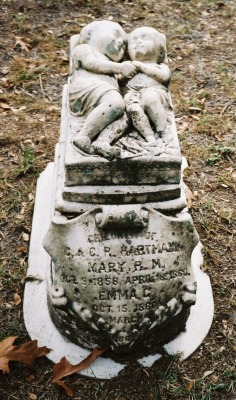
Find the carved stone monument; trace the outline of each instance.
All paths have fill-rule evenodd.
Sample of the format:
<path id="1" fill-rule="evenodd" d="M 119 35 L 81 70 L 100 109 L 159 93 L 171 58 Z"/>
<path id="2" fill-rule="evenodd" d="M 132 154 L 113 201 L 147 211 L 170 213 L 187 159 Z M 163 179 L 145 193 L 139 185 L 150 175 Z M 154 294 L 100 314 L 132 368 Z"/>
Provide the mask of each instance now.
<path id="1" fill-rule="evenodd" d="M 170 73 L 168 65 L 165 35 L 150 27 L 140 27 L 127 35 L 119 24 L 109 21 L 97 21 L 89 24 L 71 39 L 70 79 L 63 92 L 61 134 L 56 150 L 55 163 L 50 164 L 39 180 L 37 194 L 31 241 L 28 276 L 32 276 L 41 283 L 28 282 L 26 288 L 24 313 L 26 326 L 31 336 L 40 340 L 53 350 L 51 357 L 56 362 L 63 354 L 76 363 L 95 347 L 110 347 L 109 357 L 98 360 L 93 367 L 93 373 L 98 377 L 108 378 L 117 374 L 124 366 L 120 362 L 135 358 L 144 365 L 151 365 L 165 350 L 171 354 L 182 352 L 184 359 L 195 350 L 204 338 L 210 328 L 213 312 L 211 288 L 208 278 L 200 269 L 202 260 L 199 239 L 186 206 L 182 176 L 182 159 L 179 147 L 169 89 Z M 89 370 L 84 373 L 93 376 Z"/>

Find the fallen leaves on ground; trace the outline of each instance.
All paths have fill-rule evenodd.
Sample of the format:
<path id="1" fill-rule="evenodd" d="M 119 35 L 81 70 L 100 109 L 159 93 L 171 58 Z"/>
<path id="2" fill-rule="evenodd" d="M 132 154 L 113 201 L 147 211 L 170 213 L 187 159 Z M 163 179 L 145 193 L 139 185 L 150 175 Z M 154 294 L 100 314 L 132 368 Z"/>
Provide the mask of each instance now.
<path id="1" fill-rule="evenodd" d="M 202 378 L 204 378 L 208 376 L 213 374 L 215 372 L 213 371 L 205 371 Z"/>
<path id="2" fill-rule="evenodd" d="M 27 254 L 27 250 L 25 246 L 22 246 L 18 247 L 18 249 L 19 253 L 23 254 Z"/>
<path id="3" fill-rule="evenodd" d="M 37 400 L 37 396 L 35 394 L 31 393 L 29 393 L 29 399 L 32 400 Z"/>
<path id="4" fill-rule="evenodd" d="M 8 102 L 0 102 L 0 109 L 3 109 L 5 111 L 11 111 L 16 114 L 26 109 L 26 106 L 22 106 L 19 108 L 15 108 L 11 106 L 8 104 L 6 103 Z"/>
<path id="5" fill-rule="evenodd" d="M 103 348 L 105 349 L 94 348 L 88 357 L 87 357 L 79 363 L 75 365 L 70 364 L 70 362 L 64 357 L 62 358 L 60 362 L 56 364 L 53 368 L 53 382 L 64 388 L 68 396 L 72 397 L 73 396 L 73 392 L 72 391 L 61 379 L 74 373 L 82 370 L 85 369 L 91 364 L 100 356 L 107 351 L 109 347 Z"/>
<path id="6" fill-rule="evenodd" d="M 68 396 L 71 397 L 73 397 L 74 393 L 66 383 L 60 380 L 56 381 L 55 383 L 63 388 Z"/>
<path id="7" fill-rule="evenodd" d="M 15 293 L 14 296 L 14 303 L 15 305 L 19 305 L 21 302 L 22 301 L 21 298 L 18 293 Z"/>
<path id="8" fill-rule="evenodd" d="M 16 41 L 14 47 L 15 48 L 19 45 L 22 51 L 26 51 L 24 52 L 28 53 L 30 52 L 30 45 L 25 43 L 22 39 L 22 37 L 15 36 Z"/>
<path id="9" fill-rule="evenodd" d="M 24 241 L 29 241 L 29 234 L 28 234 L 24 232 L 22 235 Z"/>
<path id="10" fill-rule="evenodd" d="M 1 102 L 0 103 L 0 108 L 1 108 L 5 110 L 10 110 L 11 108 L 7 103 Z"/>
<path id="11" fill-rule="evenodd" d="M 193 389 L 195 382 L 195 380 L 193 379 L 191 379 L 186 386 L 187 390 L 191 391 Z"/>
<path id="12" fill-rule="evenodd" d="M 25 376 L 26 381 L 30 382 L 34 380 L 35 378 L 36 377 L 32 374 L 28 375 L 26 378 Z"/>
<path id="13" fill-rule="evenodd" d="M 192 205 L 192 201 L 194 198 L 194 196 L 192 192 L 186 184 L 185 183 L 184 188 L 186 197 L 187 205 L 188 209 L 191 209 Z"/>
<path id="14" fill-rule="evenodd" d="M 18 346 L 12 346 L 17 337 L 13 336 L 7 338 L 0 342 L 0 370 L 4 373 L 10 373 L 9 365 L 9 361 L 17 361 L 22 363 L 32 368 L 35 358 L 41 357 L 45 355 L 51 351 L 46 346 L 42 347 L 37 347 L 37 340 L 33 340 Z"/>

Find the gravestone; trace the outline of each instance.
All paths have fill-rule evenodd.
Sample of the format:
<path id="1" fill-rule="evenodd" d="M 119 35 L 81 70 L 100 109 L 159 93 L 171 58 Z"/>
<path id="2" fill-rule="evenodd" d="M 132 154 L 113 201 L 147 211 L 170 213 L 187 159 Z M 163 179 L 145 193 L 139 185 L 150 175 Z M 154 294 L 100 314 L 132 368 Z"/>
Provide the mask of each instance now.
<path id="1" fill-rule="evenodd" d="M 83 28 L 80 34 L 71 37 L 70 79 L 63 91 L 60 141 L 56 148 L 55 162 L 50 164 L 39 179 L 31 239 L 28 276 L 34 277 L 34 281 L 26 284 L 24 307 L 25 323 L 31 337 L 53 349 L 49 356 L 56 363 L 63 355 L 76 364 L 93 348 L 110 346 L 109 356 L 96 361 L 92 372 L 86 369 L 83 374 L 105 378 L 114 376 L 131 360 L 135 359 L 146 366 L 150 365 L 166 351 L 170 354 L 183 353 L 182 358 L 186 358 L 199 346 L 210 328 L 213 312 L 213 302 L 209 278 L 199 269 L 202 262 L 199 238 L 187 209 L 182 176 L 183 164 L 179 146 L 169 88 L 170 74 L 167 57 L 165 36 L 152 28 L 144 27 L 136 29 L 128 36 L 128 61 L 123 61 L 127 37 L 120 25 L 110 21 L 96 21 Z"/>

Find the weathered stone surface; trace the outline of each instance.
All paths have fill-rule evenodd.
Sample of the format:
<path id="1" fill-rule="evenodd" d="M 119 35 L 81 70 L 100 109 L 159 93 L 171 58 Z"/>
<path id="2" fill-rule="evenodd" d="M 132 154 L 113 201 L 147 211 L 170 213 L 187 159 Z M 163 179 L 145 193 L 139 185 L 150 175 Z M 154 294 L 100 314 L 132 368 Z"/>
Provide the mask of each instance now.
<path id="1" fill-rule="evenodd" d="M 51 275 L 51 285 L 49 289 L 49 300 L 55 320 L 60 329 L 65 329 L 65 320 L 70 339 L 87 347 L 109 343 L 115 350 L 127 352 L 142 338 L 164 322 L 168 322 L 195 302 L 196 287 L 190 260 L 192 252 L 198 239 L 189 214 L 183 213 L 176 218 L 167 217 L 151 209 L 139 207 L 124 211 L 117 217 L 119 206 L 113 210 L 113 223 L 109 224 L 109 218 L 112 214 L 111 206 L 106 218 L 106 206 L 93 210 L 71 220 L 61 217 L 55 218 L 44 241 L 44 246 L 54 262 Z M 143 218 L 145 227 L 140 227 L 140 223 L 132 223 L 132 214 L 139 215 L 139 220 Z M 103 219 L 103 229 L 99 228 Z"/>
<path id="2" fill-rule="evenodd" d="M 51 315 L 57 327 L 71 340 L 86 347 L 110 345 L 116 353 L 134 351 L 141 340 L 145 351 L 169 340 L 184 329 L 190 306 L 195 303 L 196 287 L 190 260 L 192 251 L 198 239 L 189 215 L 185 212 L 170 218 L 154 210 L 151 206 L 174 202 L 161 207 L 169 212 L 183 208 L 185 203 L 181 200 L 181 166 L 182 162 L 168 87 L 170 72 L 167 64 L 165 36 L 151 28 L 144 27 L 136 30 L 130 36 L 129 51 L 132 62 L 119 63 L 123 49 L 118 45 L 119 37 L 125 40 L 124 32 L 111 22 L 91 23 L 82 30 L 80 37 L 71 38 L 71 77 L 68 87 L 68 95 L 64 89 L 62 125 L 57 165 L 56 209 L 66 214 L 56 215 L 43 244 L 53 260 L 48 287 L 48 302 Z M 124 98 L 126 109 L 106 123 L 103 117 L 110 106 L 114 112 L 119 96 Z M 103 25 L 107 36 L 109 31 L 113 39 L 114 54 L 110 59 L 106 58 L 110 48 L 106 47 L 110 38 L 104 36 Z M 126 88 L 118 88 L 117 71 L 129 79 Z M 67 219 L 67 214 L 76 213 Z M 116 86 L 120 94 L 115 91 Z M 100 41 L 102 35 L 104 42 Z"/>
<path id="3" fill-rule="evenodd" d="M 76 186 L 65 186 L 64 161 L 68 148 L 72 148 L 75 160 L 79 157 L 79 153 L 75 151 L 71 145 L 67 135 L 70 131 L 68 127 L 70 116 L 67 107 L 68 85 L 65 85 L 62 98 L 62 109 L 61 128 L 59 144 L 56 149 L 55 162 L 56 186 L 55 203 L 55 209 L 60 212 L 65 213 L 75 213 L 80 214 L 89 210 L 92 204 L 98 202 L 98 198 L 101 203 L 106 202 L 112 204 L 115 197 L 118 203 L 137 203 L 138 201 L 151 205 L 158 210 L 177 212 L 186 207 L 186 201 L 182 182 L 178 184 L 154 185 L 136 185 L 136 188 L 129 185 L 104 185 L 102 188 L 95 185 L 87 185 L 87 194 L 86 194 L 84 185 Z M 94 200 L 88 203 L 89 198 Z M 103 191 L 104 196 L 101 195 L 101 191 Z M 109 163 L 104 158 L 103 161 Z M 135 196 L 135 188 L 137 191 Z M 177 141 L 177 133 L 176 138 Z"/>
<path id="4" fill-rule="evenodd" d="M 75 136 L 71 139 L 77 151 L 87 154 L 98 154 L 108 159 L 132 157 L 136 154 L 149 154 L 150 156 L 162 154 L 175 154 L 178 150 L 178 144 L 173 138 L 166 143 L 165 136 L 169 133 L 172 106 L 168 88 L 171 74 L 168 65 L 165 35 L 150 27 L 143 27 L 135 29 L 128 37 L 120 25 L 109 21 L 94 21 L 83 28 L 79 36 L 71 40 L 71 74 L 69 90 L 69 99 L 70 113 L 77 118 Z M 131 61 L 121 62 L 125 51 L 126 40 L 128 43 L 128 51 Z M 127 128 L 131 136 L 127 136 Z M 116 142 L 120 142 L 118 148 Z"/>
<path id="5" fill-rule="evenodd" d="M 114 144 L 114 148 L 118 149 L 122 148 L 120 156 L 110 161 L 103 157 L 96 155 L 90 155 L 76 149 L 72 142 L 77 132 L 83 125 L 84 119 L 75 117 L 70 114 L 67 103 L 66 104 L 65 116 L 68 124 L 68 135 L 64 151 L 65 163 L 65 183 L 67 186 L 84 185 L 106 185 L 153 184 L 175 184 L 180 182 L 181 174 L 181 167 L 182 159 L 180 153 L 173 112 L 169 112 L 167 128 L 161 139 L 161 148 L 157 141 L 157 146 L 149 148 L 145 146 L 145 140 L 140 136 L 132 132 L 132 127 L 127 131 L 132 133 L 127 135 Z M 119 119 L 116 123 L 118 125 Z"/>
<path id="6" fill-rule="evenodd" d="M 77 156 L 78 162 L 74 164 L 72 160 L 65 165 L 66 186 L 85 185 L 111 185 L 160 184 L 176 184 L 180 182 L 181 174 L 181 157 L 177 157 L 171 156 L 167 158 L 163 156 L 156 157 L 144 156 L 121 160 L 108 161 L 104 159 L 98 159 L 98 157 L 84 157 L 82 154 Z"/>
<path id="7" fill-rule="evenodd" d="M 171 200 L 179 198 L 181 190 L 180 185 L 145 185 L 139 185 L 119 186 L 121 185 L 113 186 L 84 186 L 77 187 L 64 187 L 62 195 L 65 201 L 98 204 L 133 204 L 139 203 L 142 204 L 152 202 Z"/>
<path id="8" fill-rule="evenodd" d="M 127 39 L 126 35 L 122 28 L 112 22 L 106 21 L 100 21 L 91 23 L 82 30 L 80 35 L 71 38 L 71 77 L 69 81 L 68 95 L 69 99 L 68 112 L 68 135 L 65 156 L 65 182 L 67 186 L 91 184 L 90 185 L 168 184 L 180 182 L 180 175 L 181 159 L 170 95 L 168 88 L 170 77 L 170 72 L 168 67 L 165 36 L 152 28 L 146 27 L 139 28 L 132 32 L 128 39 L 128 49 L 131 61 L 120 62 L 124 53 L 124 44 Z M 117 77 L 118 73 L 127 81 L 125 85 Z M 111 56 L 110 48 L 114 48 Z"/>
<path id="9" fill-rule="evenodd" d="M 56 363 L 60 361 L 62 357 L 66 357 L 72 364 L 76 364 L 88 356 L 89 351 L 82 347 L 74 344 L 67 339 L 59 331 L 53 323 L 49 311 L 47 301 L 47 290 L 48 282 L 47 277 L 50 272 L 51 262 L 49 255 L 45 252 L 42 243 L 45 233 L 50 226 L 51 220 L 53 189 L 54 164 L 50 163 L 40 177 L 37 184 L 36 201 L 34 212 L 33 227 L 31 238 L 29 258 L 29 265 L 27 273 L 28 279 L 25 287 L 24 304 L 24 318 L 25 324 L 31 338 L 38 340 L 40 346 L 46 346 L 53 350 L 46 356 Z M 209 278 L 200 268 L 202 263 L 201 248 L 199 243 L 193 252 L 191 261 L 197 283 L 197 300 L 195 305 L 190 308 L 190 315 L 186 324 L 186 330 L 176 337 L 175 339 L 164 346 L 165 350 L 170 354 L 179 354 L 182 360 L 191 355 L 201 343 L 209 331 L 212 321 L 214 309 L 211 286 Z M 97 359 L 93 365 L 81 372 L 81 374 L 102 379 L 110 379 L 117 375 L 127 365 L 122 362 L 114 361 L 108 356 Z M 161 356 L 158 351 L 151 350 L 152 355 L 146 356 L 136 355 L 137 361 L 146 367 L 150 367 Z M 43 219 L 44 225 L 41 224 Z M 125 362 L 129 362 L 128 358 Z"/>
<path id="10" fill-rule="evenodd" d="M 148 357 L 158 358 L 164 344 L 172 346 L 169 342 L 186 329 L 192 307 L 196 303 L 197 283 L 193 268 L 192 255 L 199 239 L 189 214 L 183 210 L 186 205 L 182 175 L 183 168 L 169 90 L 170 71 L 168 67 L 165 36 L 154 29 L 146 27 L 138 28 L 129 35 L 128 52 L 131 60 L 122 62 L 127 35 L 118 24 L 108 21 L 94 22 L 83 28 L 80 35 L 71 39 L 70 82 L 64 86 L 60 142 L 56 149 L 54 174 L 51 205 L 52 215 L 50 222 L 48 202 L 46 207 L 48 231 L 43 241 L 44 247 L 51 258 L 43 257 L 48 272 L 43 277 L 43 292 L 47 286 L 47 313 L 52 320 L 49 325 L 57 328 L 57 339 L 61 334 L 78 346 L 90 349 L 96 346 L 110 346 L 110 355 L 115 361 L 137 359 L 148 363 Z M 45 201 L 41 199 L 40 215 Z M 34 262 L 34 256 L 30 261 L 30 271 Z"/>

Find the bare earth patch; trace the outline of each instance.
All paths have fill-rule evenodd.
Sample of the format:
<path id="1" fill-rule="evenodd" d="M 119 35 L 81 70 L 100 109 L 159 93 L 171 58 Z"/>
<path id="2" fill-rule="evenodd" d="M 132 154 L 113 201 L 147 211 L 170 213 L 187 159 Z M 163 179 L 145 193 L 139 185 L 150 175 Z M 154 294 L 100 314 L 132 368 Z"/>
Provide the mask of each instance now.
<path id="1" fill-rule="evenodd" d="M 173 73 L 171 89 L 182 154 L 187 158 L 189 167 L 185 174 L 185 181 L 192 192 L 192 216 L 204 247 L 204 269 L 209 275 L 212 283 L 215 305 L 215 314 L 213 324 L 209 334 L 198 350 L 186 361 L 179 363 L 178 359 L 165 356 L 151 368 L 145 368 L 135 363 L 113 380 L 102 381 L 75 375 L 66 378 L 66 382 L 74 391 L 74 399 L 123 400 L 203 400 L 236 399 L 235 340 L 236 311 L 235 284 L 235 237 L 236 233 L 235 216 L 235 190 L 236 168 L 235 155 L 236 79 L 235 46 L 236 4 L 234 0 L 93 0 L 60 0 L 0 0 L 0 7 L 0 165 L 0 245 L 1 253 L 0 276 L 0 341 L 9 336 L 18 336 L 17 345 L 29 340 L 22 318 L 22 300 L 33 209 L 36 181 L 39 174 L 54 157 L 54 147 L 58 139 L 60 122 L 60 107 L 62 87 L 67 80 L 68 66 L 69 38 L 94 19 L 112 19 L 122 25 L 127 32 L 142 25 L 153 26 L 167 35 L 169 63 Z M 34 370 L 14 362 L 10 365 L 11 374 L 3 375 L 0 371 L 0 399 L 5 400 L 24 399 L 52 400 L 69 398 L 63 390 L 52 382 L 52 363 L 44 357 L 36 361 Z"/>

